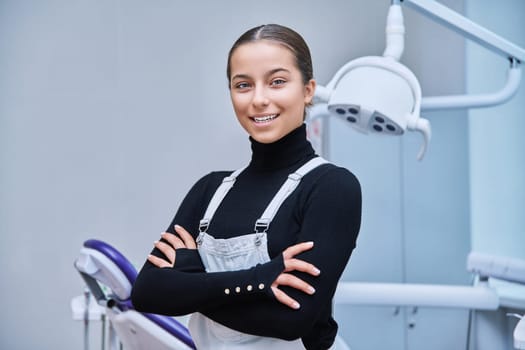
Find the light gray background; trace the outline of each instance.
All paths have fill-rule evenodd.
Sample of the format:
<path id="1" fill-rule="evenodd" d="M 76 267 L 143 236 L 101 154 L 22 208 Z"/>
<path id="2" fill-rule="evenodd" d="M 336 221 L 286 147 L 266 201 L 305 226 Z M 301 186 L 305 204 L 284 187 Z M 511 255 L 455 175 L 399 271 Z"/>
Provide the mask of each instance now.
<path id="1" fill-rule="evenodd" d="M 237 124 L 229 100 L 225 75 L 226 57 L 231 44 L 245 30 L 258 24 L 274 22 L 288 25 L 302 34 L 311 47 L 317 82 L 324 85 L 341 65 L 358 56 L 381 54 L 384 48 L 384 23 L 390 0 L 271 1 L 77 0 L 0 0 L 0 349 L 70 349 L 82 347 L 82 323 L 72 321 L 69 301 L 84 290 L 72 264 L 84 240 L 98 237 L 117 247 L 139 268 L 159 233 L 166 228 L 184 194 L 199 177 L 212 170 L 233 169 L 245 164 L 250 156 L 247 136 Z M 480 111 L 435 112 L 424 115 L 432 122 L 433 136 L 428 155 L 422 163 L 414 159 L 422 139 L 416 133 L 400 138 L 365 137 L 334 119 L 324 126 L 329 137 L 327 155 L 335 162 L 351 169 L 360 179 L 363 189 L 363 225 L 357 249 L 344 276 L 345 280 L 461 284 L 468 284 L 470 277 L 465 271 L 466 255 L 471 249 L 524 258 L 525 145 L 523 139 L 525 98 L 523 85 L 515 99 L 505 105 Z M 426 95 L 492 91 L 503 84 L 506 61 L 466 42 L 451 32 L 407 8 L 406 49 L 402 61 L 416 73 Z M 419 326 L 413 333 L 405 328 L 411 311 L 402 309 L 400 321 L 392 321 L 392 309 L 343 307 L 336 310 L 342 334 L 355 349 L 419 349 L 429 338 L 440 348 L 455 349 L 464 340 L 466 312 L 421 309 Z M 525 2 L 518 0 L 499 1 L 451 0 L 442 2 L 524 47 Z"/>

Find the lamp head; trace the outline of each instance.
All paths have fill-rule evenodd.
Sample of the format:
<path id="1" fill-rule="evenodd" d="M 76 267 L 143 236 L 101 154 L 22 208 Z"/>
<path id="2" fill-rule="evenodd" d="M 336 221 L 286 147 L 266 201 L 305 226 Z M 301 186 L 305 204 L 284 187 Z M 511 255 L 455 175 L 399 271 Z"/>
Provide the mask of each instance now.
<path id="1" fill-rule="evenodd" d="M 346 73 L 338 83 L 332 94 L 328 104 L 328 109 L 332 115 L 342 118 L 349 122 L 351 126 L 360 131 L 366 133 L 370 132 L 397 135 L 403 134 L 407 124 L 406 116 L 412 112 L 415 99 L 411 89 L 404 78 L 389 71 L 375 66 L 359 66 Z"/>
<path id="2" fill-rule="evenodd" d="M 390 135 L 401 135 L 407 130 L 416 130 L 423 133 L 425 140 L 417 159 L 422 158 L 430 138 L 430 127 L 428 121 L 419 117 L 421 98 L 421 89 L 418 81 L 411 71 L 399 62 L 389 57 L 370 56 L 356 59 L 348 63 L 339 70 L 327 87 L 331 91 L 327 97 L 327 108 L 330 114 L 346 121 L 354 128 L 360 132 Z"/>

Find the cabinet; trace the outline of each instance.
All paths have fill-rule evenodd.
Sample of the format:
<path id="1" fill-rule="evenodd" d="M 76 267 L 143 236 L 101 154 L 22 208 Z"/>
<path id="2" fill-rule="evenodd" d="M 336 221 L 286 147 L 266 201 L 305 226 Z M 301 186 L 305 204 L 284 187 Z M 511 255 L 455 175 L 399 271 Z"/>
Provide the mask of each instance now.
<path id="1" fill-rule="evenodd" d="M 468 168 L 467 149 L 467 119 L 463 112 L 449 112 L 430 116 L 434 133 L 445 137 L 435 138 L 430 145 L 430 151 L 422 162 L 418 162 L 415 157 L 421 141 L 418 134 L 408 134 L 402 137 L 382 137 L 374 135 L 363 135 L 354 131 L 342 121 L 332 118 L 325 120 L 325 156 L 335 163 L 348 168 L 359 178 L 362 187 L 363 201 L 362 226 L 357 245 L 342 279 L 346 281 L 469 285 L 471 276 L 466 272 L 466 260 L 470 249 Z M 340 334 L 354 350 L 389 348 L 394 350 L 445 349 L 466 349 L 468 328 L 468 310 L 426 308 L 335 305 L 335 315 L 340 327 Z"/>

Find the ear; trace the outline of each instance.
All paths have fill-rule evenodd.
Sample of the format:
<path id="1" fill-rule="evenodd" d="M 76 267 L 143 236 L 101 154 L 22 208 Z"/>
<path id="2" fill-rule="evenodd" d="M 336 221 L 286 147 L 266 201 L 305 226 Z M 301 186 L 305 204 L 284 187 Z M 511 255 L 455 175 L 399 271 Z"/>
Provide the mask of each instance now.
<path id="1" fill-rule="evenodd" d="M 315 92 L 316 85 L 316 81 L 313 79 L 311 79 L 305 84 L 304 89 L 304 99 L 305 105 L 310 105 L 312 102 Z"/>

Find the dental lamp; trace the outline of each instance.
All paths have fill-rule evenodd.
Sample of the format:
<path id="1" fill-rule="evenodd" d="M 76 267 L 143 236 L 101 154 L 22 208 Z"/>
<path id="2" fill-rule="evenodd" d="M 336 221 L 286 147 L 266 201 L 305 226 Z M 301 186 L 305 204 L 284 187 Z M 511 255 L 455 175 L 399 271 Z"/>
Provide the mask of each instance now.
<path id="1" fill-rule="evenodd" d="M 429 121 L 420 116 L 421 111 L 430 110 L 489 107 L 506 102 L 515 94 L 519 86 L 521 77 L 520 63 L 525 61 L 525 50 L 511 43 L 433 0 L 393 0 L 387 16 L 386 37 L 386 47 L 382 56 L 370 56 L 358 58 L 349 62 L 339 69 L 326 86 L 317 86 L 315 97 L 315 104 L 309 112 L 309 120 L 331 115 L 346 121 L 359 132 L 392 135 L 401 135 L 407 130 L 420 132 L 423 136 L 423 144 L 417 156 L 419 161 L 423 158 L 431 138 L 431 129 Z M 401 5 L 405 3 L 433 20 L 454 30 L 460 34 L 509 59 L 510 65 L 505 86 L 499 92 L 488 94 L 423 97 L 419 83 L 414 74 L 399 61 L 404 49 L 404 26 Z"/>

